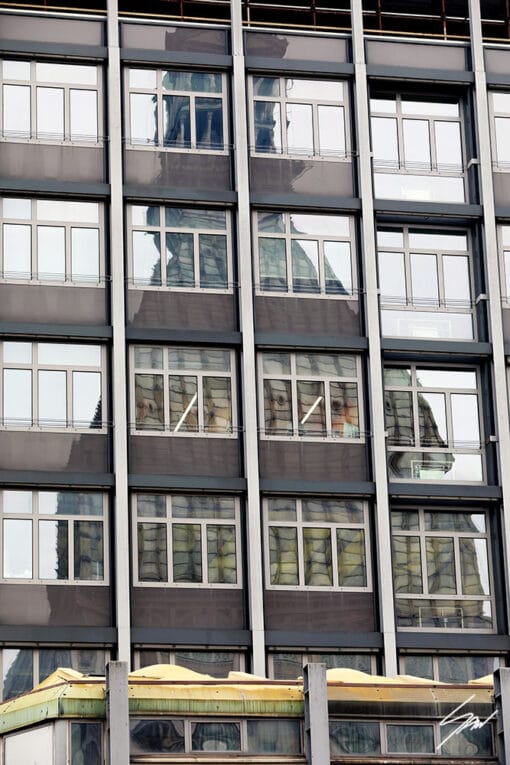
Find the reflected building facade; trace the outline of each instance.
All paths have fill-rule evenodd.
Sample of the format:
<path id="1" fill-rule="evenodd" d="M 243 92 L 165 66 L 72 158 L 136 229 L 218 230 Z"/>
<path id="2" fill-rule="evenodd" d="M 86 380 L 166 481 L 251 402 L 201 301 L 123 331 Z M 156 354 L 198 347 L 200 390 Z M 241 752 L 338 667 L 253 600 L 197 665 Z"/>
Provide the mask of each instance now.
<path id="1" fill-rule="evenodd" d="M 263 2 L 183 0 L 181 10 L 155 0 L 145 8 L 125 1 L 94 8 L 0 5 L 2 24 L 0 342 L 0 660 L 4 699 L 27 689 L 61 663 L 96 673 L 110 655 L 139 666 L 169 661 L 220 676 L 236 668 L 289 680 L 308 662 L 460 682 L 506 664 L 510 648 L 507 573 L 510 457 L 506 364 L 510 349 L 510 179 L 506 136 L 510 120 L 510 49 L 503 3 L 445 0 L 442 16 L 428 0 L 403 11 L 400 3 L 335 3 L 334 9 L 285 9 Z"/>

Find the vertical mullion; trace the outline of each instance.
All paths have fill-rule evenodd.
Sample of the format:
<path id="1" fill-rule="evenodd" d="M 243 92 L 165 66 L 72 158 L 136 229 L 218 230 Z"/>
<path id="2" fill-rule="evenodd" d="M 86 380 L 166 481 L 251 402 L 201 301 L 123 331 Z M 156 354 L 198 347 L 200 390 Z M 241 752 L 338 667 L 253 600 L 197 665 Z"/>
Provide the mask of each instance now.
<path id="1" fill-rule="evenodd" d="M 303 587 L 305 584 L 304 557 L 304 541 L 303 537 L 304 533 L 304 525 L 302 515 L 302 501 L 299 497 L 296 501 L 296 513 L 297 521 L 295 525 L 296 531 L 298 566 L 298 578 L 299 586 Z"/>

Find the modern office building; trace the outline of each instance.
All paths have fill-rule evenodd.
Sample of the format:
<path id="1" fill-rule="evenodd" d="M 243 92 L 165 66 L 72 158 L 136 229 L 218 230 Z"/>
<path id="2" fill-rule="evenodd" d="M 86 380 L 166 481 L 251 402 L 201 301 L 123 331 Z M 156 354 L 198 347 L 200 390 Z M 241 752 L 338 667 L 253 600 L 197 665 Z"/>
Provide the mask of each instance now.
<path id="1" fill-rule="evenodd" d="M 134 668 L 169 661 L 221 676 L 233 668 L 281 679 L 297 677 L 307 660 L 393 676 L 399 672 L 458 683 L 505 665 L 509 655 L 510 441 L 506 354 L 510 354 L 510 16 L 505 0 L 382 0 L 276 3 L 259 0 L 128 0 L 26 5 L 0 3 L 1 64 L 0 467 L 0 662 L 4 699 L 28 689 L 59 665 L 103 674 L 105 657 L 131 662 Z"/>

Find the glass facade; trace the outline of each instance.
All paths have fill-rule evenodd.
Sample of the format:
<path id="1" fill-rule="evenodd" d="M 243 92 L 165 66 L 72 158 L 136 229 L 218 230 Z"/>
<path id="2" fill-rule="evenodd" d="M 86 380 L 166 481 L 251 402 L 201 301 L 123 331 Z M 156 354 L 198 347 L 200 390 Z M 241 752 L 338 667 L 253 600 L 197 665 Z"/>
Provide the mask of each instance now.
<path id="1" fill-rule="evenodd" d="M 0 65 L 0 631 L 4 698 L 24 692 L 59 663 L 99 672 L 106 656 L 134 658 L 136 666 L 172 662 L 217 677 L 239 669 L 291 680 L 309 659 L 365 672 L 412 674 L 455 683 L 507 662 L 509 609 L 506 589 L 510 543 L 503 531 L 510 447 L 507 368 L 510 339 L 510 153 L 506 138 L 510 117 L 510 57 L 505 45 L 486 45 L 485 69 L 465 21 L 469 12 L 444 16 L 444 34 L 407 8 L 398 12 L 403 31 L 423 23 L 419 37 L 391 35 L 384 1 L 375 38 L 375 12 L 364 3 L 365 46 L 352 33 L 347 5 L 335 17 L 318 7 L 309 30 L 298 26 L 303 9 L 281 7 L 279 20 L 244 2 L 243 25 L 225 18 L 175 21 L 166 8 L 159 22 L 133 6 L 122 11 L 119 67 L 101 15 L 73 15 L 52 7 L 52 29 L 42 9 L 16 13 L 8 1 L 0 11 L 7 30 Z M 335 757 L 434 755 L 437 725 L 367 720 L 336 720 L 330 740 Z M 269 727 L 218 719 L 216 725 L 165 720 L 174 750 L 189 756 L 210 746 L 254 755 L 266 752 Z M 77 752 L 102 747 L 98 731 L 84 727 L 72 732 Z M 152 718 L 131 733 L 139 755 L 150 754 Z M 303 752 L 291 720 L 275 751 Z M 460 742 L 451 757 L 465 758 L 470 742 Z"/>

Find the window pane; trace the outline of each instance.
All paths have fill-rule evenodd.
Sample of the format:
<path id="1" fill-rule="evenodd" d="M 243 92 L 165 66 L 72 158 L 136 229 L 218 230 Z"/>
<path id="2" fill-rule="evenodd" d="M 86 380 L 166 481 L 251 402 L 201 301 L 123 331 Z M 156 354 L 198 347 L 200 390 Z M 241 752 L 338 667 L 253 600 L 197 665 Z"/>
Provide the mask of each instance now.
<path id="1" fill-rule="evenodd" d="M 331 756 L 346 755 L 369 755 L 381 753 L 380 733 L 379 722 L 337 721 L 331 720 L 329 723 L 329 730 L 330 752 Z"/>
<path id="2" fill-rule="evenodd" d="M 282 149 L 281 136 L 280 107 L 279 103 L 256 101 L 254 105 L 255 137 L 255 151 L 265 153 L 281 153 Z"/>
<path id="3" fill-rule="evenodd" d="M 324 80 L 309 80 L 296 78 L 292 77 L 285 80 L 285 89 L 287 98 L 302 99 L 307 99 L 314 98 L 326 101 L 341 101 L 343 98 L 343 83 L 339 82 Z"/>
<path id="4" fill-rule="evenodd" d="M 290 354 L 286 353 L 263 353 L 263 370 L 264 374 L 290 374 Z"/>
<path id="5" fill-rule="evenodd" d="M 25 513 L 32 514 L 32 491 L 7 490 L 3 490 L 3 513 Z"/>
<path id="6" fill-rule="evenodd" d="M 240 724 L 231 722 L 212 722 L 208 723 L 196 723 L 192 732 L 192 751 L 236 751 L 241 749 L 240 728 Z"/>
<path id="7" fill-rule="evenodd" d="M 132 205 L 131 208 L 131 221 L 134 226 L 160 226 L 160 206 Z"/>
<path id="8" fill-rule="evenodd" d="M 471 295 L 469 272 L 469 262 L 467 257 L 457 256 L 448 256 L 444 255 L 442 259 L 444 280 L 445 301 L 447 305 L 454 306 L 462 306 L 469 307 Z"/>
<path id="9" fill-rule="evenodd" d="M 359 524 L 363 523 L 364 518 L 363 506 L 361 502 L 320 499 L 308 500 L 302 499 L 302 515 L 304 521 L 320 523 L 329 521 L 330 522 L 347 524 L 354 523 Z"/>
<path id="10" fill-rule="evenodd" d="M 458 447 L 475 448 L 479 448 L 480 444 L 479 415 L 478 417 L 478 400 L 476 395 L 462 394 L 452 394 L 451 398 L 453 437 L 454 445 Z"/>
<path id="11" fill-rule="evenodd" d="M 444 231 L 424 231 L 409 229 L 409 243 L 411 248 L 440 251 L 467 251 L 467 238 L 466 234 L 457 232 L 455 233 L 444 233 Z"/>
<path id="12" fill-rule="evenodd" d="M 305 585 L 310 586 L 333 586 L 333 572 L 331 538 L 331 532 L 329 528 L 303 528 L 303 548 Z"/>
<path id="13" fill-rule="evenodd" d="M 237 580 L 236 559 L 236 538 L 234 526 L 220 525 L 207 525 L 207 532 L 208 579 L 210 584 L 218 583 L 227 584 L 236 584 Z"/>
<path id="14" fill-rule="evenodd" d="M 247 719 L 248 752 L 257 753 L 270 753 L 286 755 L 296 754 L 300 754 L 301 750 L 301 730 L 300 721 L 296 720 L 284 720 L 280 719 L 266 720 L 253 720 Z"/>
<path id="15" fill-rule="evenodd" d="M 3 420 L 5 425 L 32 425 L 32 375 L 31 370 L 4 369 L 3 378 L 4 387 L 3 396 Z"/>
<path id="16" fill-rule="evenodd" d="M 99 230 L 90 228 L 71 228 L 71 264 L 72 278 L 74 281 L 99 282 Z"/>
<path id="17" fill-rule="evenodd" d="M 223 150 L 223 123 L 222 100 L 213 98 L 204 98 L 196 97 L 195 102 L 196 136 L 196 145 L 198 149 Z"/>
<path id="18" fill-rule="evenodd" d="M 50 492 L 48 491 L 38 492 L 39 510 L 39 515 L 52 514 L 59 514 L 83 516 L 98 516 L 103 515 L 103 495 L 99 493 L 68 491 Z"/>
<path id="19" fill-rule="evenodd" d="M 173 375 L 169 377 L 170 428 L 174 432 L 198 432 L 199 427 L 198 420 L 198 395 L 197 378 L 193 376 Z"/>
<path id="20" fill-rule="evenodd" d="M 190 209 L 183 208 L 167 207 L 165 210 L 165 225 L 172 228 L 226 230 L 226 214 L 224 210 L 210 209 L 212 210 L 190 208 Z"/>
<path id="21" fill-rule="evenodd" d="M 180 753 L 185 751 L 184 729 L 184 725 L 183 721 L 176 721 L 157 719 L 150 720 L 144 719 L 145 720 L 130 719 L 130 754 L 161 754 L 163 740 L 165 743 L 165 752 Z"/>
<path id="22" fill-rule="evenodd" d="M 330 389 L 331 413 L 331 429 L 333 435 L 343 438 L 358 438 L 360 434 L 359 429 L 358 393 L 356 384 L 352 383 L 330 382 Z"/>
<path id="23" fill-rule="evenodd" d="M 357 377 L 356 362 L 355 356 L 344 354 L 308 353 L 298 353 L 296 356 L 296 370 L 298 375 L 319 375 L 329 377 Z"/>
<path id="24" fill-rule="evenodd" d="M 65 427 L 68 423 L 67 418 L 67 375 L 65 371 L 56 371 L 38 370 L 38 388 L 39 424 L 49 426 Z"/>
<path id="25" fill-rule="evenodd" d="M 202 562 L 200 526 L 193 524 L 173 524 L 172 525 L 173 581 L 198 583 L 202 582 Z"/>
<path id="26" fill-rule="evenodd" d="M 140 581 L 158 582 L 168 580 L 167 557 L 167 528 L 165 524 L 153 523 L 139 523 L 137 527 L 138 541 L 138 577 Z"/>
<path id="27" fill-rule="evenodd" d="M 425 447 L 440 446 L 446 446 L 448 439 L 446 420 L 446 406 L 445 395 L 441 393 L 423 393 L 419 392 L 417 397 L 418 407 L 420 440 L 420 444 Z"/>
<path id="28" fill-rule="evenodd" d="M 352 283 L 351 254 L 350 244 L 347 242 L 324 242 L 324 268 L 325 290 L 327 294 L 336 294 L 351 295 L 353 290 Z"/>
<path id="29" fill-rule="evenodd" d="M 60 88 L 45 88 L 37 87 L 37 137 L 42 139 L 57 140 L 64 140 L 64 90 Z"/>
<path id="30" fill-rule="evenodd" d="M 286 111 L 287 137 L 287 147 L 289 154 L 298 154 L 313 155 L 314 151 L 313 129 L 312 106 L 307 104 L 286 104 Z"/>
<path id="31" fill-rule="evenodd" d="M 153 95 L 133 93 L 130 96 L 130 120 L 131 144 L 152 145 L 156 145 L 158 141 L 157 112 L 156 98 Z"/>
<path id="32" fill-rule="evenodd" d="M 257 215 L 257 225 L 259 233 L 263 232 L 266 233 L 284 233 L 286 230 L 286 217 L 281 213 L 265 213 L 259 212 Z"/>
<path id="33" fill-rule="evenodd" d="M 299 435 L 312 436 L 327 436 L 325 409 L 324 383 L 319 381 L 305 381 L 297 380 L 297 399 L 299 430 Z"/>
<path id="34" fill-rule="evenodd" d="M 405 656 L 405 674 L 420 678 L 434 679 L 433 662 L 433 658 L 430 656 L 423 656 L 418 655 L 414 656 Z"/>
<path id="35" fill-rule="evenodd" d="M 423 592 L 422 585 L 421 552 L 419 537 L 408 535 L 404 536 L 394 535 L 392 538 L 393 560 L 393 568 L 394 586 L 395 592 L 415 593 L 419 593 Z"/>
<path id="36" fill-rule="evenodd" d="M 75 426 L 82 427 L 102 427 L 102 422 L 101 379 L 101 373 L 97 372 L 73 372 L 73 422 Z"/>
<path id="37" fill-rule="evenodd" d="M 212 288 L 225 289 L 228 287 L 227 274 L 227 243 L 226 236 L 209 234 L 199 234 L 199 241 L 200 267 L 200 286 L 203 288 Z"/>
<path id="38" fill-rule="evenodd" d="M 510 143 L 508 140 L 508 136 L 510 129 L 510 118 L 495 117 L 494 120 L 495 128 L 497 160 L 499 164 L 510 163 Z"/>
<path id="39" fill-rule="evenodd" d="M 417 368 L 416 372 L 417 384 L 424 387 L 452 389 L 456 388 L 461 389 L 476 389 L 476 373 L 471 371 L 451 370 L 445 370 L 425 368 Z"/>
<path id="40" fill-rule="evenodd" d="M 4 224 L 3 229 L 3 275 L 5 278 L 22 279 L 31 279 L 31 226 L 23 225 Z"/>
<path id="41" fill-rule="evenodd" d="M 348 238 L 350 235 L 350 221 L 348 216 L 326 215 L 295 213 L 289 213 L 291 233 L 296 234 L 316 235 L 324 237 L 327 236 Z M 283 216 L 276 214 L 265 214 L 259 213 L 259 230 L 263 230 L 278 232 L 285 232 L 285 225 L 277 220 Z M 267 221 L 278 221 L 278 225 L 271 228 L 267 225 Z M 264 227 L 261 226 L 261 218 L 264 222 Z"/>
<path id="42" fill-rule="evenodd" d="M 492 674 L 499 665 L 499 657 L 493 656 L 438 656 L 438 668 L 439 678 L 442 682 L 455 683 L 467 683 L 471 680 Z"/>
<path id="43" fill-rule="evenodd" d="M 230 355 L 229 351 L 210 349 L 205 349 L 183 348 L 175 347 L 168 349 L 168 355 L 169 365 L 171 369 L 214 371 L 230 371 Z"/>
<path id="44" fill-rule="evenodd" d="M 138 494 L 136 497 L 137 513 L 139 517 L 166 517 L 166 499 L 163 495 L 153 494 Z"/>
<path id="45" fill-rule="evenodd" d="M 232 428 L 232 412 L 231 389 L 231 382 L 229 378 L 225 377 L 204 377 L 203 382 L 204 429 L 206 432 L 223 433 L 230 433 Z"/>
<path id="46" fill-rule="evenodd" d="M 37 248 L 38 270 L 38 278 L 42 280 L 53 280 L 64 281 L 66 268 L 65 245 L 65 227 L 37 226 Z"/>
<path id="47" fill-rule="evenodd" d="M 39 81 L 65 83 L 89 85 L 97 85 L 97 69 L 95 66 L 47 63 L 42 63 L 38 62 L 36 65 L 36 77 Z"/>
<path id="48" fill-rule="evenodd" d="M 459 541 L 460 565 L 461 587 L 462 594 L 467 595 L 486 595 L 490 594 L 488 566 L 487 543 L 485 539 L 479 539 L 461 538 Z"/>
<path id="49" fill-rule="evenodd" d="M 412 393 L 403 391 L 385 391 L 385 419 L 389 445 L 399 445 L 414 446 L 415 442 Z"/>
<path id="50" fill-rule="evenodd" d="M 259 260 L 260 286 L 261 290 L 276 291 L 287 291 L 288 287 L 287 278 L 286 249 L 286 244 L 284 239 L 259 237 Z"/>
<path id="51" fill-rule="evenodd" d="M 436 141 L 436 153 L 438 170 L 462 171 L 462 155 L 460 129 L 460 124 L 456 122 L 446 122 L 436 121 L 434 125 Z"/>
<path id="52" fill-rule="evenodd" d="M 26 220 L 30 220 L 31 214 L 32 203 L 30 199 L 6 197 L 3 200 L 3 214 L 5 218 L 21 219 Z M 506 229 L 503 226 L 503 231 Z"/>
<path id="53" fill-rule="evenodd" d="M 293 287 L 294 291 L 299 292 L 314 293 L 319 292 L 319 264 L 318 243 L 310 240 L 299 240 L 293 239 L 291 244 L 292 260 L 292 271 Z"/>
<path id="54" fill-rule="evenodd" d="M 163 349 L 160 347 L 139 347 L 135 347 L 135 367 L 139 368 L 162 369 L 163 367 Z"/>
<path id="55" fill-rule="evenodd" d="M 43 200 L 39 198 L 36 202 L 37 217 L 41 220 L 50 221 L 67 222 L 75 224 L 80 223 L 99 223 L 99 207 L 98 203 L 55 200 L 47 199 Z"/>
<path id="56" fill-rule="evenodd" d="M 402 96 L 402 112 L 405 114 L 412 114 L 430 116 L 459 117 L 459 102 L 447 99 L 431 101 L 429 97 L 415 98 L 408 96 Z"/>
<path id="57" fill-rule="evenodd" d="M 371 121 L 372 131 L 372 144 L 374 161 L 377 166 L 394 167 L 399 167 L 399 158 L 397 134 L 397 123 L 395 119 L 389 118 L 372 117 Z"/>
<path id="58" fill-rule="evenodd" d="M 28 342 L 10 342 L 8 341 L 3 343 L 3 362 L 29 364 L 32 360 L 32 343 Z"/>
<path id="59" fill-rule="evenodd" d="M 455 594 L 457 591 L 455 572 L 453 539 L 449 538 L 431 537 L 426 537 L 426 544 L 427 569 L 428 579 L 428 593 Z"/>
<path id="60" fill-rule="evenodd" d="M 63 580 L 69 578 L 68 541 L 68 521 L 49 521 L 39 521 L 39 577 L 42 579 L 52 579 Z"/>
<path id="61" fill-rule="evenodd" d="M 403 126 L 404 154 L 406 167 L 412 167 L 418 169 L 429 170 L 431 166 L 430 141 L 429 134 L 429 122 L 420 120 L 409 120 L 403 119 Z"/>
<path id="62" fill-rule="evenodd" d="M 6 60 L 2 62 L 3 80 L 30 80 L 30 75 L 31 65 L 29 61 L 14 61 Z"/>
<path id="63" fill-rule="evenodd" d="M 103 526 L 103 523 L 99 521 L 74 521 L 74 578 L 80 580 L 102 580 L 104 576 Z"/>
<path id="64" fill-rule="evenodd" d="M 276 497 L 267 499 L 267 505 L 268 519 L 275 521 L 297 521 L 296 508 L 296 500 L 289 498 L 282 498 Z"/>
<path id="65" fill-rule="evenodd" d="M 441 747 L 440 752 L 443 757 L 449 757 L 462 758 L 466 760 L 475 757 L 490 757 L 493 753 L 493 740 L 494 728 L 489 724 L 483 727 L 477 728 L 474 727 L 459 731 L 456 722 L 444 726 L 441 731 L 441 737 L 444 742 Z M 446 741 L 446 738 L 450 735 L 452 736 Z M 456 731 L 455 735 L 452 734 Z"/>
<path id="66" fill-rule="evenodd" d="M 136 427 L 142 429 L 163 430 L 164 426 L 164 408 L 163 375 L 149 375 L 135 374 L 135 381 Z"/>
<path id="67" fill-rule="evenodd" d="M 153 89 L 157 87 L 157 71 L 144 69 L 129 69 L 129 86 L 134 88 Z"/>
<path id="68" fill-rule="evenodd" d="M 344 111 L 343 107 L 318 105 L 319 152 L 321 156 L 345 156 L 345 138 Z"/>
<path id="69" fill-rule="evenodd" d="M 30 88 L 26 86 L 10 85 L 3 85 L 3 132 L 5 137 L 26 138 L 31 138 L 31 124 Z"/>
<path id="70" fill-rule="evenodd" d="M 381 292 L 381 300 L 385 302 L 389 302 L 401 304 L 405 304 L 407 300 L 407 294 L 404 259 L 404 254 L 397 252 L 386 252 L 380 251 L 378 255 L 379 269 L 379 284 Z"/>
<path id="71" fill-rule="evenodd" d="M 279 78 L 266 77 L 260 76 L 254 76 L 253 81 L 254 96 L 269 96 L 278 97 L 280 94 L 280 82 Z"/>
<path id="72" fill-rule="evenodd" d="M 191 148 L 190 97 L 180 96 L 163 96 L 164 135 L 163 138 L 164 146 L 171 146 L 179 148 Z"/>
<path id="73" fill-rule="evenodd" d="M 173 518 L 222 519 L 234 519 L 235 515 L 235 500 L 230 497 L 209 496 L 195 495 L 185 495 L 179 496 L 173 495 L 171 498 L 171 513 Z"/>
<path id="74" fill-rule="evenodd" d="M 437 256 L 430 254 L 423 254 L 411 253 L 410 257 L 411 263 L 411 272 L 413 303 L 416 305 L 439 305 L 439 293 L 437 267 Z"/>
<path id="75" fill-rule="evenodd" d="M 80 90 L 70 89 L 70 134 L 71 140 L 80 141 L 97 141 L 98 135 L 97 91 Z"/>
<path id="76" fill-rule="evenodd" d="M 33 669 L 33 652 L 31 648 L 29 649 L 2 649 L 3 685 L 3 701 L 7 700 L 13 697 L 29 691 L 33 688 L 34 684 Z"/>
<path id="77" fill-rule="evenodd" d="M 133 278 L 135 284 L 149 285 L 153 285 L 157 286 L 161 285 L 161 265 L 160 242 L 160 233 L 156 232 L 132 231 L 133 257 Z"/>
<path id="78" fill-rule="evenodd" d="M 297 530 L 293 527 L 289 527 L 269 526 L 270 579 L 271 585 L 299 585 L 298 562 Z"/>
<path id="79" fill-rule="evenodd" d="M 366 569 L 364 530 L 342 529 L 336 529 L 337 541 L 338 567 L 338 585 L 342 587 L 365 587 L 367 584 Z"/>
<path id="80" fill-rule="evenodd" d="M 101 350 L 100 346 L 90 345 L 46 343 L 38 343 L 39 364 L 75 365 L 80 367 L 87 366 L 99 367 L 101 364 Z"/>
<path id="81" fill-rule="evenodd" d="M 193 234 L 183 233 L 166 233 L 166 251 L 167 265 L 166 282 L 168 286 L 195 287 L 195 281 L 194 250 Z M 159 248 L 159 233 L 157 239 Z"/>
<path id="82" fill-rule="evenodd" d="M 102 723 L 91 723 L 71 722 L 71 760 L 70 765 L 80 765 L 85 762 L 89 765 L 103 765 Z"/>
<path id="83" fill-rule="evenodd" d="M 32 568 L 32 521 L 19 519 L 4 519 L 3 524 L 3 578 L 18 578 L 31 579 L 33 575 Z"/>
<path id="84" fill-rule="evenodd" d="M 426 725 L 393 725 L 387 724 L 386 729 L 388 751 L 395 753 L 435 753 L 433 727 Z"/>

